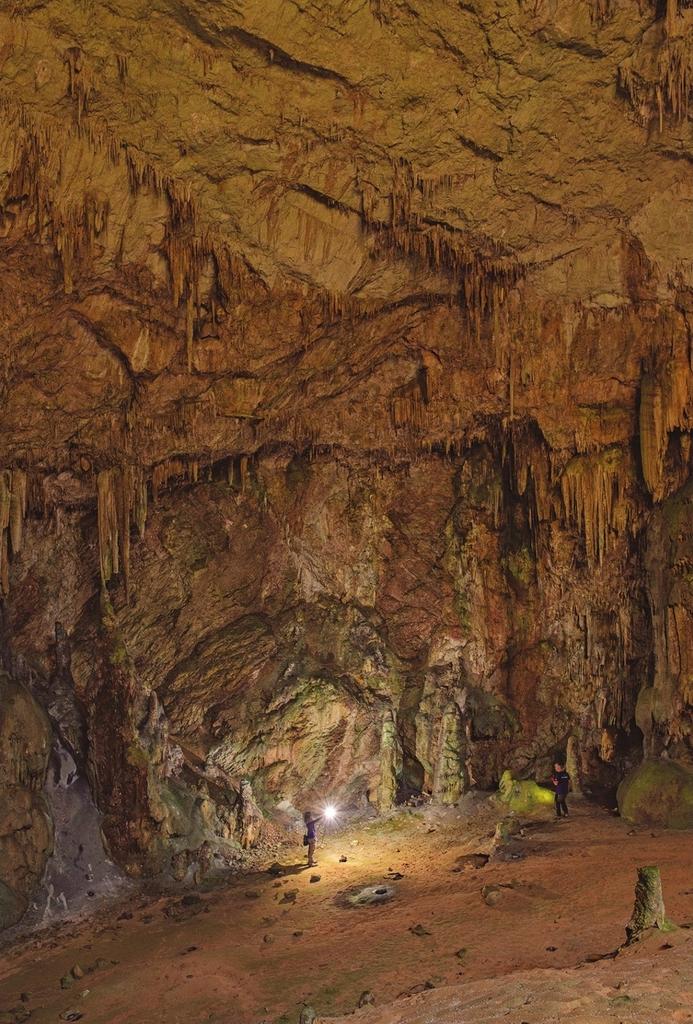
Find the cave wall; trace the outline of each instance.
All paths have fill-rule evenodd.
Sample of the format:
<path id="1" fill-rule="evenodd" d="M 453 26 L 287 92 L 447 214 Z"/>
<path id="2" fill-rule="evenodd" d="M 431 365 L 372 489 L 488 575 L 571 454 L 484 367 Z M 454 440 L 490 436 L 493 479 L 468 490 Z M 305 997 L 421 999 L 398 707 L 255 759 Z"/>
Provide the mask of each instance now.
<path id="1" fill-rule="evenodd" d="M 643 754 L 691 757 L 691 468 L 693 267 L 690 100 L 693 8 L 682 0 L 473 0 L 271 3 L 14 0 L 0 4 L 0 258 L 1 266 L 0 566 L 4 667 L 48 711 L 54 731 L 91 783 L 109 851 L 130 873 L 203 869 L 211 849 L 231 850 L 243 824 L 240 780 L 248 777 L 265 809 L 282 800 L 302 806 L 327 795 L 383 807 L 414 790 L 452 801 L 469 785 L 494 786 L 504 769 L 542 777 L 557 749 L 572 745 L 584 790 L 607 793 Z"/>

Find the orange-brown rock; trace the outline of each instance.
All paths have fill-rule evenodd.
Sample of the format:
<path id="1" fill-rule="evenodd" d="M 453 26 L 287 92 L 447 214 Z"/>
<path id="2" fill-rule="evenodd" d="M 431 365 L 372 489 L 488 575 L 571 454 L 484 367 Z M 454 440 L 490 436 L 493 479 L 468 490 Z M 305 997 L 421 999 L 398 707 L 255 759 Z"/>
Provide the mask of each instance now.
<path id="1" fill-rule="evenodd" d="M 6 667 L 41 693 L 58 679 L 70 716 L 52 715 L 91 778 L 110 850 L 130 871 L 154 870 L 232 838 L 240 779 L 249 778 L 260 805 L 313 803 L 328 793 L 381 806 L 412 790 L 452 801 L 469 785 L 495 786 L 504 769 L 542 777 L 557 751 L 570 747 L 585 791 L 610 790 L 643 754 L 691 758 L 691 469 L 693 279 L 690 99 L 693 8 L 688 1 L 590 0 L 358 2 L 122 3 L 16 1 L 1 6 L 0 291 L 3 414 L 0 420 L 0 545 Z"/>

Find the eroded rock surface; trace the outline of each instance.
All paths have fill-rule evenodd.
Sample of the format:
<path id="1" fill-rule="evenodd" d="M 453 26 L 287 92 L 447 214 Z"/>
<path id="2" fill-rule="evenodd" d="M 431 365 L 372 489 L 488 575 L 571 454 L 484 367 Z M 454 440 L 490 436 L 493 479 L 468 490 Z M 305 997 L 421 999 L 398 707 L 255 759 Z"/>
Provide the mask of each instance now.
<path id="1" fill-rule="evenodd" d="M 51 730 L 46 716 L 23 686 L 0 671 L 0 929 L 13 924 L 24 914 L 30 896 L 39 882 L 51 851 L 53 838 L 51 823 L 43 793 L 51 741 Z"/>

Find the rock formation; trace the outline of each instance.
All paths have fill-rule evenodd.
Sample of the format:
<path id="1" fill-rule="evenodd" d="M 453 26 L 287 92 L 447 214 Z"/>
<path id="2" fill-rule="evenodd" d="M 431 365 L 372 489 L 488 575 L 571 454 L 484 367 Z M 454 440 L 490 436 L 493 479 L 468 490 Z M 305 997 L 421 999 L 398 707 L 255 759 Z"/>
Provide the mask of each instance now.
<path id="1" fill-rule="evenodd" d="M 691 463 L 693 283 L 693 151 L 688 106 L 693 86 L 693 5 L 687 0 L 432 0 L 289 4 L 281 0 L 108 4 L 92 0 L 14 0 L 0 5 L 1 258 L 0 576 L 3 596 L 2 657 L 11 682 L 47 708 L 54 729 L 89 779 L 110 853 L 129 872 L 180 871 L 235 840 L 240 779 L 248 779 L 263 811 L 282 800 L 309 805 L 327 791 L 381 807 L 420 790 L 453 801 L 466 785 L 495 786 L 504 771 L 539 778 L 568 746 L 584 792 L 610 791 L 643 756 L 691 759 L 693 687 Z M 37 762 L 26 797 L 33 859 L 4 883 L 22 900 L 49 847 L 38 782 L 46 766 Z"/>

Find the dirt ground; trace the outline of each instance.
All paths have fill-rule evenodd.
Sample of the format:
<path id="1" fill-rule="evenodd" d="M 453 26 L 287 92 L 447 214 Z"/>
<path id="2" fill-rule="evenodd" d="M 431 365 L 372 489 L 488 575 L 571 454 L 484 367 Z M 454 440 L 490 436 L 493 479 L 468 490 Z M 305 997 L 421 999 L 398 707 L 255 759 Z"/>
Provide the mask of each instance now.
<path id="1" fill-rule="evenodd" d="M 319 866 L 312 871 L 303 868 L 303 848 L 287 849 L 281 860 L 285 873 L 254 872 L 199 893 L 140 898 L 99 913 L 98 917 L 41 934 L 4 950 L 0 967 L 0 1011 L 31 1010 L 31 1024 L 81 1018 L 87 1024 L 258 1024 L 262 1021 L 295 1023 L 303 1003 L 310 1003 L 321 1017 L 352 1012 L 366 989 L 373 993 L 378 1009 L 363 1020 L 405 1020 L 384 1005 L 422 990 L 462 984 L 455 998 L 492 978 L 535 970 L 550 979 L 590 957 L 618 947 L 632 908 L 636 867 L 653 863 L 660 865 L 668 914 L 678 925 L 693 925 L 693 835 L 635 829 L 604 811 L 575 802 L 570 820 L 534 823 L 504 847 L 503 859 L 492 858 L 485 866 L 460 868 L 460 856 L 489 849 L 494 813 L 484 810 L 472 820 L 452 813 L 408 812 L 326 837 L 319 848 Z M 393 898 L 377 906 L 352 907 L 348 896 L 364 887 L 391 886 Z M 682 928 L 667 947 L 692 970 L 693 930 Z M 77 964 L 86 974 L 64 990 L 60 982 Z M 613 971 L 614 961 L 604 961 L 582 971 Z M 441 1012 L 410 1019 L 449 1019 Z M 415 996 L 415 1001 L 438 998 L 438 992 Z M 517 1021 L 553 1020 L 524 1014 Z M 670 1021 L 693 1019 L 693 1006 L 688 1016 L 670 1016 Z M 25 1019 L 15 1011 L 0 1022 Z M 674 973 L 690 986 L 684 968 Z"/>

